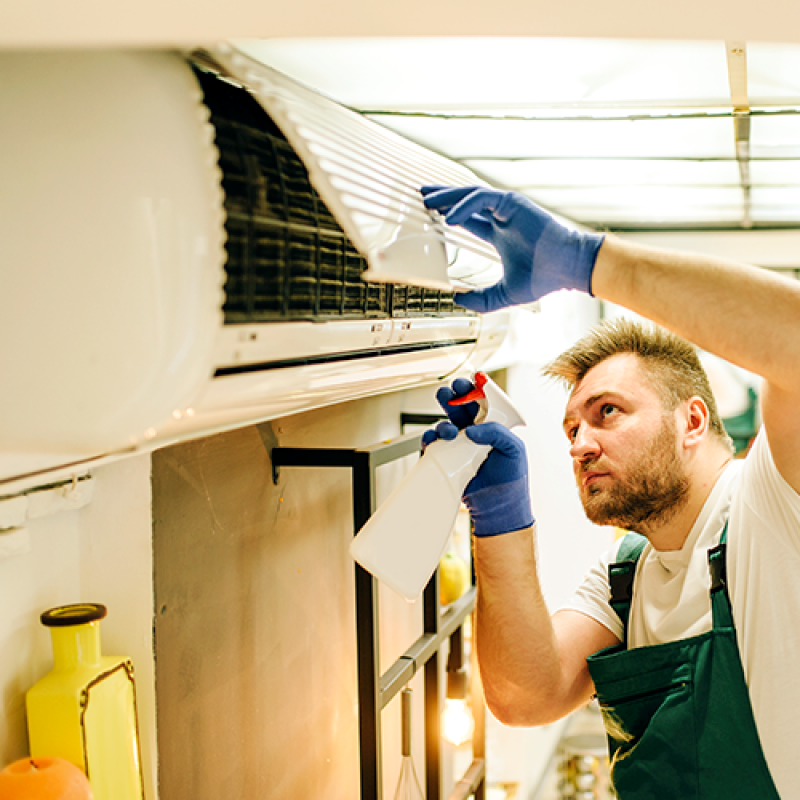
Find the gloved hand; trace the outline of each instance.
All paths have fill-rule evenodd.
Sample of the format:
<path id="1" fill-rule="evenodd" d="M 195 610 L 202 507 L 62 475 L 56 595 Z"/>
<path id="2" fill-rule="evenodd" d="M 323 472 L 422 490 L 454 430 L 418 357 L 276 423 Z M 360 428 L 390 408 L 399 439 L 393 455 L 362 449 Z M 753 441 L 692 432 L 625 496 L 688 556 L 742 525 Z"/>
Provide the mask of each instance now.
<path id="1" fill-rule="evenodd" d="M 459 225 L 494 246 L 501 257 L 504 268 L 504 277 L 493 287 L 454 295 L 456 302 L 475 311 L 485 312 L 534 301 L 551 292 L 561 289 L 577 289 L 591 294 L 591 279 L 598 251 L 604 239 L 602 234 L 583 233 L 566 228 L 547 212 L 519 193 L 500 191 L 480 186 L 464 187 L 422 186 L 421 191 L 426 207 L 443 213 L 448 224 Z"/>
<path id="2" fill-rule="evenodd" d="M 530 527 L 534 521 L 530 503 L 527 454 L 522 440 L 500 423 L 472 424 L 479 404 L 449 405 L 450 400 L 464 395 L 474 387 L 469 380 L 461 378 L 454 381 L 452 390 L 444 386 L 437 393 L 437 398 L 450 419 L 438 423 L 436 427 L 425 432 L 422 437 L 423 449 L 437 439 L 453 440 L 462 428 L 467 437 L 477 444 L 491 445 L 492 449 L 475 476 L 467 485 L 462 498 L 471 515 L 474 535 L 481 537 L 497 535 Z"/>

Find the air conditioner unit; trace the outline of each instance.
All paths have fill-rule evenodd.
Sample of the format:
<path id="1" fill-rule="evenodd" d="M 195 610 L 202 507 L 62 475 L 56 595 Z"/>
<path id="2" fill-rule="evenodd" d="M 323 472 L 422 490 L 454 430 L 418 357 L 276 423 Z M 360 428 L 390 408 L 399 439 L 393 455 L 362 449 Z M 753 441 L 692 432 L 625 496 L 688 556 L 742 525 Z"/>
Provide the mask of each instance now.
<path id="1" fill-rule="evenodd" d="M 200 53 L 101 51 L 0 53 L 0 107 L 3 118 L 0 327 L 3 343 L 0 359 L 0 480 L 109 453 L 146 448 L 342 401 L 437 380 L 466 366 L 480 367 L 500 344 L 507 328 L 505 314 L 478 316 L 453 304 L 453 285 L 487 285 L 500 276 L 496 252 L 467 233 L 447 230 L 424 208 L 417 188 L 424 183 L 470 184 L 480 181 L 469 171 L 406 140 L 252 60 L 229 45 Z"/>

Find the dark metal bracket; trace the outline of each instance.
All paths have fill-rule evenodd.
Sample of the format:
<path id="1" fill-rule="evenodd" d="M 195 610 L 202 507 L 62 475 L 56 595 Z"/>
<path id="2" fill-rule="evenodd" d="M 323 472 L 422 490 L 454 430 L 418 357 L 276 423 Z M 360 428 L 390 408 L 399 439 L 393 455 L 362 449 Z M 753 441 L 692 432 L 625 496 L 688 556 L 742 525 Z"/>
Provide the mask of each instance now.
<path id="1" fill-rule="evenodd" d="M 423 592 L 423 634 L 383 674 L 379 669 L 378 580 L 355 563 L 356 602 L 357 672 L 358 676 L 361 800 L 382 800 L 383 790 L 381 740 L 381 712 L 419 670 L 424 669 L 426 780 L 426 800 L 442 800 L 440 720 L 440 647 L 465 621 L 475 607 L 475 591 L 474 587 L 443 612 L 440 607 L 438 569 Z M 359 449 L 292 448 L 276 447 L 270 451 L 274 482 L 278 483 L 282 467 L 336 467 L 351 469 L 354 534 L 358 532 L 376 509 L 376 471 L 378 467 L 421 450 L 421 433 L 415 432 Z M 477 719 L 473 762 L 448 799 L 457 800 L 474 795 L 476 800 L 485 800 L 485 769 L 482 713 L 479 730 Z M 441 419 L 441 415 L 419 414 L 403 414 L 401 425 L 429 425 Z"/>

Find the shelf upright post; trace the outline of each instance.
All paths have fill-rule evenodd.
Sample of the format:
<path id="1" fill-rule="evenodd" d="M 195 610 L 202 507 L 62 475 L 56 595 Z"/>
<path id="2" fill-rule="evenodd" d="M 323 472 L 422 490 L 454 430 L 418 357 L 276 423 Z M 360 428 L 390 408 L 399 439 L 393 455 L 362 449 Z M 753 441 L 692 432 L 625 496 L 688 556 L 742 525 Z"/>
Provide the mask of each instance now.
<path id="1" fill-rule="evenodd" d="M 381 712 L 379 690 L 380 667 L 378 642 L 379 638 L 378 624 L 379 616 L 377 579 L 359 565 L 355 563 L 355 591 L 359 720 L 361 800 L 382 800 Z M 376 504 L 375 471 L 369 452 L 355 451 L 352 472 L 354 530 L 356 534 L 374 512 Z"/>

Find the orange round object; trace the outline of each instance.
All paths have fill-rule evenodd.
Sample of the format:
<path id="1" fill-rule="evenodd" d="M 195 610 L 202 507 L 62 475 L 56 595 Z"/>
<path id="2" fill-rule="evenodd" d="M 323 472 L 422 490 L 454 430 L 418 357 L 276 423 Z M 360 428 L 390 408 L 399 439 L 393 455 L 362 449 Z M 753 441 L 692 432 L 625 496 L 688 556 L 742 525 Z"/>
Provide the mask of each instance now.
<path id="1" fill-rule="evenodd" d="M 0 800 L 92 800 L 93 796 L 89 782 L 83 772 L 69 761 L 55 757 L 23 758 L 5 767 L 0 773 Z"/>

